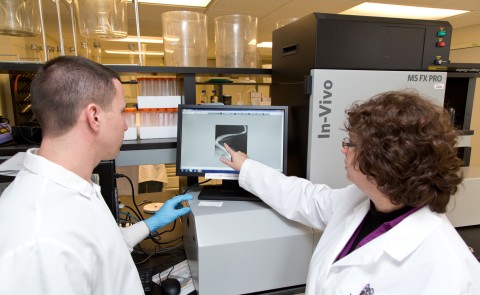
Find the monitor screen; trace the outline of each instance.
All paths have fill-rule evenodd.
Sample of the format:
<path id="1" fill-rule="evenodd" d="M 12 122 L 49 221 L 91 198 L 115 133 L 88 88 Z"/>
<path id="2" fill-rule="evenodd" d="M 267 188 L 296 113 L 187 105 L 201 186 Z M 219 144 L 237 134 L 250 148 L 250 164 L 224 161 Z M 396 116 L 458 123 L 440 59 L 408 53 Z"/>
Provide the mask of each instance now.
<path id="1" fill-rule="evenodd" d="M 245 152 L 251 158 L 284 173 L 286 172 L 287 125 L 288 111 L 287 106 L 243 106 L 221 105 L 179 105 L 177 145 L 177 159 L 176 166 L 177 175 L 184 176 L 202 176 L 213 179 L 238 179 L 238 172 L 219 161 L 220 158 L 230 158 L 224 147 L 225 142 L 234 150 Z"/>

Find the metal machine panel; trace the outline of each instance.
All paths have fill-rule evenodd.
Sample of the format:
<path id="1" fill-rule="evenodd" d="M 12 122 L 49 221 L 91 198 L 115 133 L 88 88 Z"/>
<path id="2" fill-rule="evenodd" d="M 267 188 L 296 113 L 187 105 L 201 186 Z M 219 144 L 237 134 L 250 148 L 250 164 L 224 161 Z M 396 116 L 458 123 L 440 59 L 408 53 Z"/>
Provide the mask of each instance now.
<path id="1" fill-rule="evenodd" d="M 273 83 L 301 81 L 310 69 L 352 69 L 381 70 L 426 70 L 431 66 L 448 63 L 452 31 L 451 25 L 445 21 L 422 20 L 390 18 L 313 13 L 274 31 L 272 35 L 273 46 L 272 51 Z"/>
<path id="2" fill-rule="evenodd" d="M 344 163 L 344 157 L 341 153 L 341 140 L 348 135 L 343 129 L 346 117 L 344 111 L 355 102 L 359 102 L 367 99 L 382 92 L 407 89 L 416 89 L 421 95 L 431 98 L 438 106 L 443 106 L 446 78 L 446 73 L 417 71 L 413 72 L 405 71 L 372 71 L 350 70 L 312 70 L 312 93 L 309 104 L 309 125 L 307 163 L 307 178 L 315 183 L 325 183 L 334 188 L 343 187 L 349 183 L 345 176 Z"/>
<path id="3" fill-rule="evenodd" d="M 420 20 L 312 13 L 273 31 L 272 38 L 273 43 L 272 54 L 272 82 L 271 93 L 273 105 L 289 105 L 288 174 L 306 178 L 309 119 L 310 71 L 314 69 L 373 70 L 386 71 L 424 71 L 435 65 L 447 63 L 449 58 L 452 29 L 451 25 L 445 21 Z M 374 88 L 383 81 L 378 80 L 363 86 Z"/>
<path id="4" fill-rule="evenodd" d="M 208 206 L 208 202 L 198 200 L 198 191 L 191 191 L 194 200 L 188 202 L 192 212 L 184 218 L 184 243 L 190 270 L 196 290 L 200 294 L 214 295 L 241 294 L 263 291 L 305 284 L 310 260 L 319 238 L 319 232 L 293 221 L 287 220 L 265 204 L 260 202 L 249 202 L 227 201 L 220 206 Z"/>
<path id="5" fill-rule="evenodd" d="M 459 185 L 457 193 L 451 198 L 446 214 L 452 224 L 456 227 L 471 226 L 480 224 L 480 216 L 479 212 L 480 204 L 480 198 L 478 193 L 480 190 L 480 168 L 470 166 L 468 167 L 462 167 L 462 171 L 464 175 L 464 179 L 461 185 Z"/>

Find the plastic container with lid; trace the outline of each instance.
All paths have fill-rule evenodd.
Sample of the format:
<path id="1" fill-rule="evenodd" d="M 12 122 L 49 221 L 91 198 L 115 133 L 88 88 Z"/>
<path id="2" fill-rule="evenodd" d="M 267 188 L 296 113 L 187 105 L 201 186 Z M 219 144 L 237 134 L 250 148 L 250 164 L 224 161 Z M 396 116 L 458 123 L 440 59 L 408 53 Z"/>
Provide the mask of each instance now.
<path id="1" fill-rule="evenodd" d="M 224 16 L 215 17 L 215 38 L 216 42 L 215 46 L 216 50 L 216 67 L 240 68 L 253 68 L 257 67 L 257 18 L 255 17 L 244 15 L 228 15 Z"/>
<path id="2" fill-rule="evenodd" d="M 169 11 L 162 14 L 162 20 L 163 36 L 165 52 L 164 58 L 166 66 L 184 66 L 205 67 L 207 63 L 207 18 L 205 14 L 199 12 L 189 11 Z"/>
<path id="3" fill-rule="evenodd" d="M 39 35 L 41 31 L 40 20 L 38 12 L 39 10 L 37 0 L 2 0 L 0 3 L 0 34 L 6 35 L 26 37 L 30 37 Z"/>
<path id="4" fill-rule="evenodd" d="M 78 22 L 79 31 L 82 36 L 94 38 L 96 37 L 110 39 L 118 39 L 127 37 L 127 19 L 126 15 L 127 5 L 127 0 L 78 0 L 73 1 Z"/>

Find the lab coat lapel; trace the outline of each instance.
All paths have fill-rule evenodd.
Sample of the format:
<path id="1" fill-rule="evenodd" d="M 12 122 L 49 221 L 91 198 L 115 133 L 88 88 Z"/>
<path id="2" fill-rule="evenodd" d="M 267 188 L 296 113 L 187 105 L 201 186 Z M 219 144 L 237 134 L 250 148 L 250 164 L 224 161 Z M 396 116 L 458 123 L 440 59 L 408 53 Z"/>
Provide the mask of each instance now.
<path id="1" fill-rule="evenodd" d="M 389 234 L 388 238 L 384 244 L 384 249 L 386 253 L 399 262 L 404 259 L 418 247 L 427 237 L 434 230 L 441 225 L 442 215 L 433 212 L 426 206 L 415 212 L 406 218 L 391 230 L 384 235 Z"/>
<path id="2" fill-rule="evenodd" d="M 363 220 L 370 208 L 370 201 L 371 200 L 367 199 L 354 208 L 352 214 L 348 215 L 345 219 L 343 234 L 336 244 L 335 250 L 331 253 L 335 256 L 332 257 L 332 264 L 348 242 L 351 237 L 360 224 Z"/>
<path id="3" fill-rule="evenodd" d="M 402 261 L 420 245 L 425 239 L 440 223 L 441 219 L 440 215 L 432 213 L 428 207 L 424 207 L 406 218 L 396 226 L 386 233 L 380 236 L 336 262 L 334 265 L 338 267 L 342 266 L 361 265 L 366 265 L 377 261 L 381 255 L 385 253 L 398 261 Z"/>
<path id="4" fill-rule="evenodd" d="M 356 250 L 350 253 L 343 258 L 337 261 L 334 265 L 336 267 L 358 265 L 366 265 L 377 261 L 384 251 L 385 243 L 384 238 L 384 234 Z"/>

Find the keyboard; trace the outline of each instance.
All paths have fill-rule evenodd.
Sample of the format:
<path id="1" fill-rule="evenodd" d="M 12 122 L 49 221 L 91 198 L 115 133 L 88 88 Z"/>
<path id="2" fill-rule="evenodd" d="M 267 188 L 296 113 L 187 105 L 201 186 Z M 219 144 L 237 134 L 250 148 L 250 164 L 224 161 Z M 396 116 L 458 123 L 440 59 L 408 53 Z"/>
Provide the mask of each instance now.
<path id="1" fill-rule="evenodd" d="M 151 292 L 153 287 L 153 283 L 152 279 L 153 273 L 153 269 L 151 268 L 146 267 L 142 268 L 137 268 L 140 278 L 144 291 L 146 294 Z"/>
<path id="2" fill-rule="evenodd" d="M 212 200 L 233 201 L 248 201 L 263 202 L 260 198 L 245 190 L 241 188 L 227 188 L 217 185 L 213 185 L 209 186 L 203 186 L 201 191 L 197 199 L 204 200 Z"/>

